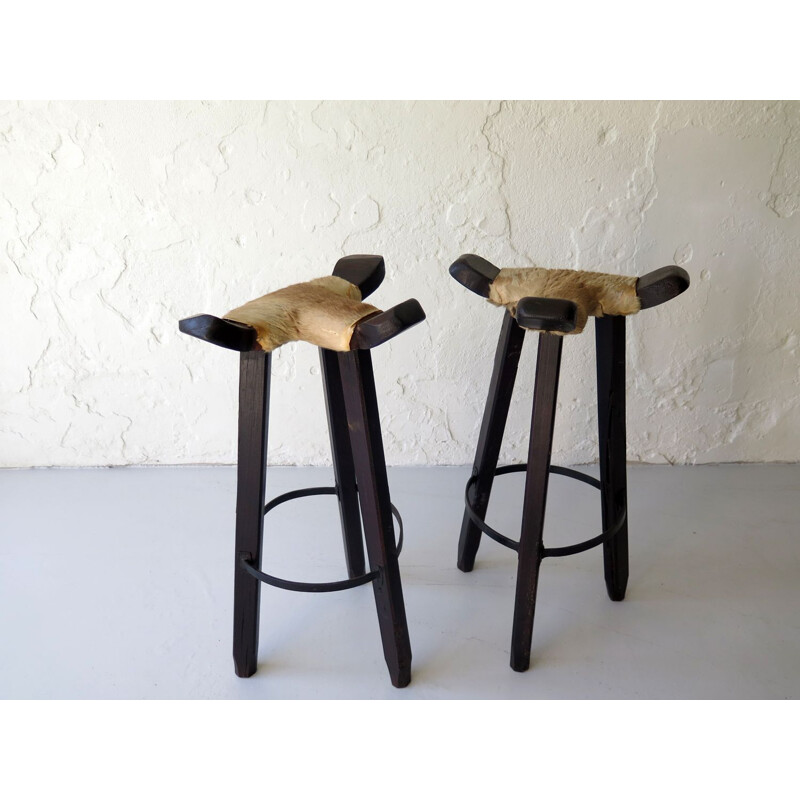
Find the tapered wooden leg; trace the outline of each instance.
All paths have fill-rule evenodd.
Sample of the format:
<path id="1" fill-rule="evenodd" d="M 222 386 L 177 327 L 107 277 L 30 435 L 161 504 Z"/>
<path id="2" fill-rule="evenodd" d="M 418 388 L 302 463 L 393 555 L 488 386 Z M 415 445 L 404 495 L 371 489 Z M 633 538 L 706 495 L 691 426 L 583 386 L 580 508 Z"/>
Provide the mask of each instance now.
<path id="1" fill-rule="evenodd" d="M 239 564 L 242 557 L 260 569 L 263 527 L 268 425 L 268 414 L 271 356 L 263 351 L 241 352 L 240 368 L 237 487 L 236 526 L 236 562 L 234 584 L 234 614 L 233 653 L 236 674 L 240 677 L 248 677 L 255 673 L 257 666 L 259 629 L 260 581 L 249 575 Z"/>
<path id="2" fill-rule="evenodd" d="M 378 573 L 373 586 L 385 658 L 393 685 L 399 688 L 410 683 L 411 651 L 393 528 L 388 482 L 371 358 L 369 350 L 357 350 L 338 355 L 340 365 L 360 504 L 370 568 Z"/>
<path id="3" fill-rule="evenodd" d="M 627 511 L 625 369 L 625 316 L 609 316 L 595 318 L 598 398 L 599 451 L 603 530 L 612 526 L 623 510 Z M 627 517 L 618 533 L 603 545 L 605 581 L 609 598 L 620 602 L 625 596 L 629 572 L 628 557 L 628 528 Z"/>
<path id="4" fill-rule="evenodd" d="M 320 347 L 320 357 L 333 464 L 334 476 L 337 491 L 346 561 L 349 577 L 353 578 L 363 575 L 365 571 L 365 564 L 361 522 L 355 473 L 344 402 L 341 377 L 337 353 Z"/>
<path id="5" fill-rule="evenodd" d="M 516 671 L 525 671 L 529 668 L 532 634 L 539 570 L 542 558 L 542 541 L 552 444 L 563 337 L 553 334 L 541 333 L 539 337 L 531 428 L 524 495 L 522 525 L 518 555 L 518 565 L 511 647 L 511 667 Z"/>
<path id="6" fill-rule="evenodd" d="M 478 479 L 474 485 L 473 509 L 481 520 L 485 519 L 507 419 L 525 332 L 510 313 L 506 312 L 501 330 L 472 473 Z M 458 548 L 458 568 L 465 572 L 472 571 L 480 542 L 481 532 L 465 511 L 462 523 Z"/>

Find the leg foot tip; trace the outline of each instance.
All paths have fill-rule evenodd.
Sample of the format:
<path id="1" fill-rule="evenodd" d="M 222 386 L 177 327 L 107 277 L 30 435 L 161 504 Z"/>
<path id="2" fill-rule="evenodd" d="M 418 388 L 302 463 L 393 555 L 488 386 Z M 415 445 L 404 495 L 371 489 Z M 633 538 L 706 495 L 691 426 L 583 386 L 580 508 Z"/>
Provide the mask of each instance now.
<path id="1" fill-rule="evenodd" d="M 607 593 L 610 599 L 615 602 L 619 602 L 624 600 L 626 595 L 626 586 L 618 587 L 611 586 L 607 586 Z"/>
<path id="2" fill-rule="evenodd" d="M 408 672 L 404 672 L 399 675 L 390 675 L 392 684 L 395 688 L 403 688 L 407 687 L 410 683 L 411 679 L 411 675 L 410 670 Z"/>
<path id="3" fill-rule="evenodd" d="M 516 672 L 525 672 L 529 669 L 530 663 L 530 658 L 514 658 L 513 655 L 510 664 L 512 670 Z"/>

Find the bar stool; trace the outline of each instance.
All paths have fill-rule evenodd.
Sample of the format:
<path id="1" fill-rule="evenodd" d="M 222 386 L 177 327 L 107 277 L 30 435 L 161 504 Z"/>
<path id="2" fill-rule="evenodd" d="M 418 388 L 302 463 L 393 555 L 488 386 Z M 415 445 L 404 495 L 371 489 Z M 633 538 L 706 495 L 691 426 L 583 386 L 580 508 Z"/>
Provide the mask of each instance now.
<path id="1" fill-rule="evenodd" d="M 370 350 L 425 319 L 425 315 L 418 301 L 410 299 L 385 312 L 360 301 L 380 286 L 386 272 L 381 256 L 353 255 L 338 260 L 332 275 L 287 287 L 249 302 L 220 318 L 204 314 L 179 321 L 181 332 L 240 353 L 237 491 L 235 550 L 233 656 L 237 676 L 250 677 L 257 669 L 261 583 L 300 592 L 330 592 L 372 583 L 385 658 L 393 685 L 404 688 L 410 681 L 411 651 L 397 557 L 402 547 L 402 521 L 390 498 Z M 335 481 L 335 486 L 292 491 L 265 503 L 271 352 L 288 341 L 306 341 L 319 347 Z M 301 497 L 326 494 L 337 495 L 349 578 L 333 582 L 310 583 L 281 579 L 260 570 L 264 516 L 278 505 Z M 361 529 L 362 519 L 369 566 L 366 572 Z M 395 542 L 392 515 L 398 520 L 398 538 Z"/>
<path id="2" fill-rule="evenodd" d="M 450 266 L 450 275 L 471 291 L 506 309 L 502 325 L 472 473 L 465 490 L 465 507 L 458 548 L 458 568 L 467 573 L 473 569 L 482 533 L 518 553 L 518 562 L 510 662 L 514 671 L 526 671 L 529 664 L 539 569 L 543 558 L 572 555 L 603 544 L 605 581 L 609 597 L 616 602 L 624 599 L 628 577 L 625 397 L 625 316 L 670 300 L 688 288 L 689 276 L 680 266 L 666 266 L 640 278 L 581 271 L 532 268 L 499 269 L 478 255 L 466 254 Z M 563 335 L 581 333 L 590 314 L 595 317 L 600 479 L 550 464 Z M 602 534 L 586 541 L 565 547 L 545 547 L 542 537 L 549 473 L 574 478 L 601 490 Z M 526 329 L 539 332 L 539 338 L 528 459 L 527 463 L 496 468 Z M 520 540 L 512 540 L 485 524 L 485 518 L 495 476 L 516 472 L 526 472 Z"/>

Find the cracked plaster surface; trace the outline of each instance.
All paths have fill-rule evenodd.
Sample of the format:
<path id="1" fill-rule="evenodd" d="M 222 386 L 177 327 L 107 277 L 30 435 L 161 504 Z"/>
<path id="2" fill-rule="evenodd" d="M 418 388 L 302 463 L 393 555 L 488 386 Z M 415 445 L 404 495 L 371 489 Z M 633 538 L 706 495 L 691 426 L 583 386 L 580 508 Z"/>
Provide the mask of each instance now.
<path id="1" fill-rule="evenodd" d="M 382 253 L 388 278 L 370 301 L 385 308 L 413 295 L 426 309 L 428 321 L 379 349 L 374 357 L 387 459 L 390 464 L 464 464 L 472 461 L 502 314 L 449 279 L 446 267 L 462 252 L 476 252 L 500 266 L 554 266 L 638 275 L 672 262 L 686 267 L 694 284 L 681 298 L 628 320 L 628 458 L 643 462 L 797 461 L 800 454 L 800 278 L 800 102 L 537 102 L 0 102 L 0 299 L 5 331 L 0 368 L 0 467 L 235 462 L 237 355 L 178 334 L 177 319 L 201 312 L 218 314 L 283 285 L 329 273 L 338 258 L 347 253 Z M 274 354 L 270 433 L 270 463 L 323 464 L 330 459 L 316 351 L 308 345 L 291 344 Z M 565 343 L 553 462 L 596 461 L 596 418 L 592 325 Z M 528 336 L 501 458 L 518 462 L 525 459 L 536 343 Z"/>

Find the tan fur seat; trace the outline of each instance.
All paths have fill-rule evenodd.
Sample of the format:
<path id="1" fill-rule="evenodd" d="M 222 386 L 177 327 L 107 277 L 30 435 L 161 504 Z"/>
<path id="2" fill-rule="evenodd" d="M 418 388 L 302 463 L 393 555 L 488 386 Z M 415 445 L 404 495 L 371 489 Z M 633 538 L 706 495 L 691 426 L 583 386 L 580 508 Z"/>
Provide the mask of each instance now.
<path id="1" fill-rule="evenodd" d="M 338 351 L 349 351 L 354 329 L 361 320 L 381 312 L 375 306 L 361 302 L 362 294 L 359 287 L 342 278 L 332 275 L 288 286 L 251 301 L 227 313 L 223 318 L 248 325 L 255 329 L 258 343 L 263 350 L 269 352 L 291 341 L 305 341 L 322 348 Z"/>
<path id="2" fill-rule="evenodd" d="M 575 328 L 569 333 L 580 333 L 584 329 L 588 316 L 623 315 L 634 314 L 640 310 L 641 303 L 637 293 L 637 278 L 626 276 L 576 270 L 533 268 L 503 268 L 490 284 L 488 299 L 493 304 L 506 307 L 512 315 L 516 314 L 517 303 L 524 297 L 532 297 L 568 300 L 575 303 L 577 307 Z"/>

